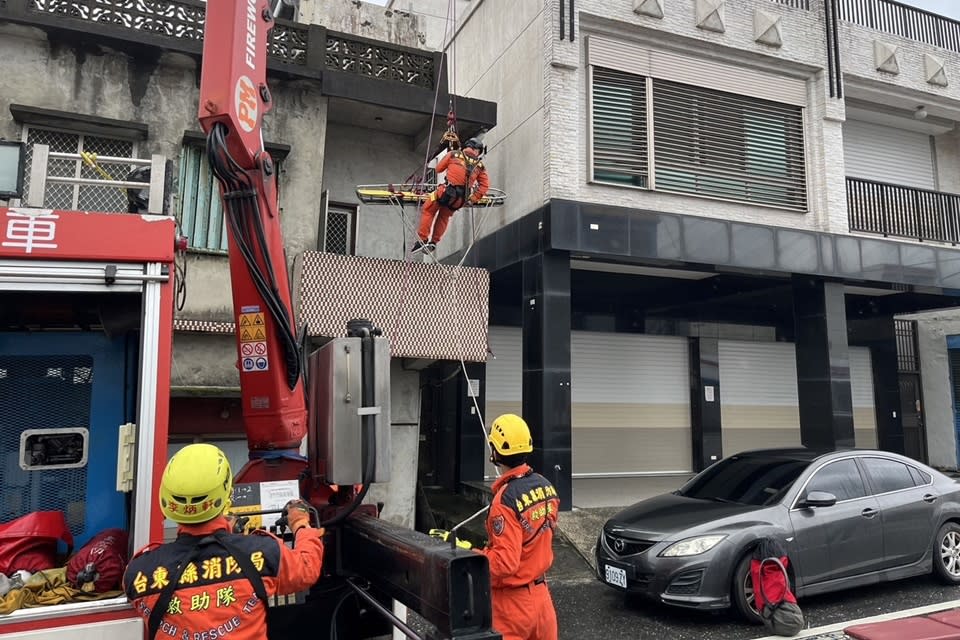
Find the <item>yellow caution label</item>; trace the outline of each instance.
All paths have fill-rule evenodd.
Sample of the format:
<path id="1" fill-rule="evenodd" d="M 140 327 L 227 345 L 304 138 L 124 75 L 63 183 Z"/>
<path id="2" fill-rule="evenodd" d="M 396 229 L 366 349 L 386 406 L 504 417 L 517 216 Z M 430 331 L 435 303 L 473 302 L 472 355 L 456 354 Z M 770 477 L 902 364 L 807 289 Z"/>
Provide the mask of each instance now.
<path id="1" fill-rule="evenodd" d="M 264 317 L 264 313 L 259 312 L 255 313 L 243 313 L 239 315 L 238 323 L 238 327 L 240 331 L 240 342 L 251 342 L 262 341 L 266 339 L 266 335 L 264 329 L 265 322 Z"/>
<path id="2" fill-rule="evenodd" d="M 258 312 L 256 313 L 241 313 L 239 316 L 239 321 L 238 323 L 240 327 L 255 326 L 264 326 L 264 312 Z"/>

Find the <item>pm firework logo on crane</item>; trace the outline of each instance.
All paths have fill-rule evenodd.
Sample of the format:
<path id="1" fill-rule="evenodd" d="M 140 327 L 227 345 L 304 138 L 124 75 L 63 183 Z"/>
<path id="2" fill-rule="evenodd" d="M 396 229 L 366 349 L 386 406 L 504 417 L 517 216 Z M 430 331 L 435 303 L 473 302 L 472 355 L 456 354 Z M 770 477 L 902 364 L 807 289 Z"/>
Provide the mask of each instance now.
<path id="1" fill-rule="evenodd" d="M 249 77 L 243 75 L 238 78 L 235 93 L 235 106 L 238 119 L 238 123 L 243 130 L 248 133 L 252 132 L 257 124 L 258 120 L 258 107 L 256 91 L 253 83 Z"/>

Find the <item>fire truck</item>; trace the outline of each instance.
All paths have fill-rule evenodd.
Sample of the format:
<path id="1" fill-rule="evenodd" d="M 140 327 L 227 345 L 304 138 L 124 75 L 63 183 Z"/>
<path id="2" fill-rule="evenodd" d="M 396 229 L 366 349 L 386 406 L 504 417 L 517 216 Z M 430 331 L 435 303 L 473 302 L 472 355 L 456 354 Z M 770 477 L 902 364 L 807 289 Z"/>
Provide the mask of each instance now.
<path id="1" fill-rule="evenodd" d="M 303 637 L 374 638 L 400 632 L 408 637 L 499 639 L 491 628 L 490 581 L 486 557 L 379 519 L 377 507 L 363 502 L 369 484 L 389 479 L 389 344 L 376 327 L 361 318 L 348 322 L 347 337 L 333 339 L 308 355 L 295 320 L 279 219 L 274 164 L 263 148 L 260 120 L 272 105 L 266 78 L 266 47 L 273 19 L 267 0 L 207 0 L 199 116 L 207 141 L 207 154 L 224 202 L 239 364 L 253 343 L 264 366 L 238 366 L 249 461 L 235 476 L 235 512 L 251 527 L 272 527 L 280 512 L 267 496 L 300 496 L 313 506 L 318 524 L 327 528 L 323 577 L 306 593 L 268 604 L 269 638 Z M 75 158 L 35 146 L 29 196 L 22 207 L 0 207 L 0 486 L 0 524 L 35 511 L 62 511 L 72 532 L 75 550 L 103 529 L 122 528 L 130 535 L 130 552 L 163 539 L 164 522 L 156 501 L 167 450 L 176 253 L 186 247 L 173 218 L 162 214 L 165 159 L 115 161 L 149 166 L 148 181 L 48 177 L 47 160 Z M 143 637 L 143 622 L 123 596 L 27 607 L 0 616 L 0 637 L 116 640 Z M 113 185 L 128 190 L 134 205 L 128 212 L 105 213 L 45 209 L 39 204 L 47 181 Z M 419 614 L 418 631 L 393 612 L 396 602 Z"/>

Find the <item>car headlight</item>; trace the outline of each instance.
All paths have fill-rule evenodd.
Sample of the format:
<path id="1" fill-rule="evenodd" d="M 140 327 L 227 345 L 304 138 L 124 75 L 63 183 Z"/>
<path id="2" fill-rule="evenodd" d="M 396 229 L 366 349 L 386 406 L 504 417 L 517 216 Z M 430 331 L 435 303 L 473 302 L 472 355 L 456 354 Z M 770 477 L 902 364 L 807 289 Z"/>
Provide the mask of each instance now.
<path id="1" fill-rule="evenodd" d="M 698 555 L 706 552 L 710 550 L 722 541 L 727 535 L 705 535 L 686 539 L 673 544 L 663 551 L 659 556 L 666 557 L 678 557 Z"/>

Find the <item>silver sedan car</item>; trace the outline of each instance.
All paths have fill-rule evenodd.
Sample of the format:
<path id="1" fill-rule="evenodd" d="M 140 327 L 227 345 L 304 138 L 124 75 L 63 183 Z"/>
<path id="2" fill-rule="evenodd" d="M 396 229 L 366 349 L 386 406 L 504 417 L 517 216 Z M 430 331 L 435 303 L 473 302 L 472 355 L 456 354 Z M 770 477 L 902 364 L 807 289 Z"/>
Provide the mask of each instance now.
<path id="1" fill-rule="evenodd" d="M 705 609 L 735 608 L 750 621 L 759 623 L 748 570 L 752 552 L 762 538 L 774 537 L 787 549 L 793 588 L 798 597 L 931 573 L 952 584 L 960 584 L 960 483 L 910 458 L 882 451 L 848 450 L 824 453 L 803 449 L 775 449 L 746 452 L 728 457 L 706 469 L 677 491 L 645 500 L 624 509 L 606 522 L 595 546 L 598 579 L 623 592 L 647 596 L 672 605 Z"/>

